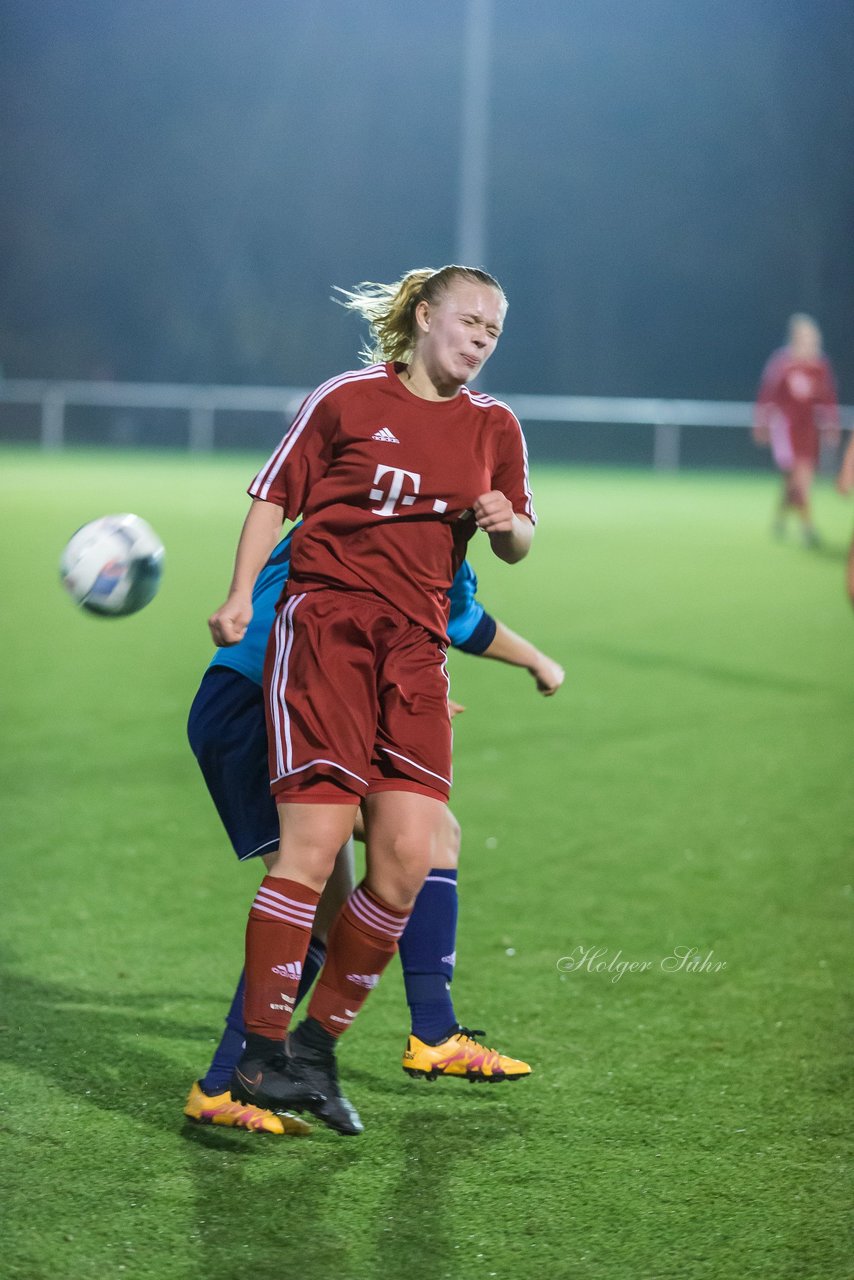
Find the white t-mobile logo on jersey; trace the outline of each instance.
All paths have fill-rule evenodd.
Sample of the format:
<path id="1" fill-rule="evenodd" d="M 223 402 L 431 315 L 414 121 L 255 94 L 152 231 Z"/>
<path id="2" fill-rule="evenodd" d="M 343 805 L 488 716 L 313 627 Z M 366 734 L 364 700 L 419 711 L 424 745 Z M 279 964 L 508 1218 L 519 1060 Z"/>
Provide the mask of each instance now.
<path id="1" fill-rule="evenodd" d="M 388 476 L 392 477 L 387 491 L 382 487 L 374 487 L 369 494 L 370 499 L 376 501 L 384 500 L 382 507 L 373 509 L 371 513 L 386 517 L 395 515 L 397 506 L 412 506 L 420 492 L 421 474 L 409 472 L 399 468 L 377 465 L 373 482 L 375 486 L 379 486 L 384 477 Z M 444 514 L 448 508 L 448 502 L 437 498 L 432 504 L 432 510 L 438 514 Z M 406 480 L 411 481 L 413 491 L 402 496 Z"/>
<path id="2" fill-rule="evenodd" d="M 372 488 L 369 495 L 370 499 L 378 502 L 384 499 L 382 507 L 373 509 L 371 513 L 386 517 L 394 515 L 396 506 L 411 506 L 420 492 L 421 476 L 398 468 L 377 464 L 373 485 L 378 487 L 386 476 L 392 476 L 387 490 L 381 487 Z M 406 480 L 411 482 L 412 492 L 403 494 Z"/>

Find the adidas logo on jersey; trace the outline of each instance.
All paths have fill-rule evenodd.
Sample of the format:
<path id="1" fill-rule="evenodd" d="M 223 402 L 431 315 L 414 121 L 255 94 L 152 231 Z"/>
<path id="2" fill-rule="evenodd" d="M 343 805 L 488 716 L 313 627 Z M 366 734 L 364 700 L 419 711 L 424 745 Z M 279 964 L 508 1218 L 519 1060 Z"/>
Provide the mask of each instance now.
<path id="1" fill-rule="evenodd" d="M 368 990 L 372 990 L 379 983 L 379 975 L 375 974 L 355 974 L 351 973 L 347 975 L 347 980 Z"/>
<path id="2" fill-rule="evenodd" d="M 400 442 L 396 436 L 387 428 L 383 426 L 370 437 L 374 440 L 382 442 L 399 444 Z"/>
<path id="3" fill-rule="evenodd" d="M 292 980 L 297 982 L 301 979 L 302 967 L 301 962 L 297 961 L 274 966 L 271 971 L 278 975 Z"/>

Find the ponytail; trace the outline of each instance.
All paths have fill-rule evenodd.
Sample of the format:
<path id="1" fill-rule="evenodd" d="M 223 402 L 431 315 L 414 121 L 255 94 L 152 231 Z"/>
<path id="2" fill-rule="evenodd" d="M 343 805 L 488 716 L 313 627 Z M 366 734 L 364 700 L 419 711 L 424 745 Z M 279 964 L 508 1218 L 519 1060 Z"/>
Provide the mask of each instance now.
<path id="1" fill-rule="evenodd" d="M 495 288 L 504 296 L 501 287 L 493 277 L 480 269 L 449 264 L 437 271 L 429 268 L 412 270 L 394 284 L 364 282 L 349 290 L 335 288 L 342 297 L 334 299 L 347 309 L 356 313 L 368 322 L 373 344 L 366 343 L 360 354 L 365 363 L 392 361 L 407 363 L 412 355 L 415 343 L 415 311 L 421 300 L 435 305 L 454 279 L 466 279 Z"/>

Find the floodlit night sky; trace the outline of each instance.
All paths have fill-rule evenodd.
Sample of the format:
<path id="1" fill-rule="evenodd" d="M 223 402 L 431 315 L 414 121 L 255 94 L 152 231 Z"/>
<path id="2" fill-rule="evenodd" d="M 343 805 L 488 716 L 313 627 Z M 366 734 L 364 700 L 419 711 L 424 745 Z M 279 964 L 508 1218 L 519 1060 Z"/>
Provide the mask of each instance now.
<path id="1" fill-rule="evenodd" d="M 329 301 L 332 287 L 453 260 L 456 252 L 463 23 L 460 0 L 435 0 L 428 6 L 334 0 L 324 3 L 119 0 L 4 0 L 0 9 L 2 287 L 0 291 L 0 363 L 8 376 L 68 376 L 310 385 L 355 362 L 359 336 L 354 321 Z M 854 395 L 854 5 L 830 0 L 724 0 L 711 6 L 698 0 L 540 0 L 528 6 L 493 0 L 485 265 L 502 279 L 511 302 L 506 335 L 490 370 L 489 386 L 505 391 L 747 398 L 791 311 L 805 308 L 820 319 L 847 401 Z"/>

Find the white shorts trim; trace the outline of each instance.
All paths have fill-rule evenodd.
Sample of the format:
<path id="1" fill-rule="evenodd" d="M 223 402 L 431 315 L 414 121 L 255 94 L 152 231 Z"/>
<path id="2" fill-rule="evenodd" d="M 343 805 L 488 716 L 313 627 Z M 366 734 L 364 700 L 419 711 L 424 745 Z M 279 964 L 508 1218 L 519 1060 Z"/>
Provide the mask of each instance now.
<path id="1" fill-rule="evenodd" d="M 279 838 L 277 837 L 263 843 L 248 853 L 241 855 L 238 860 L 244 861 L 256 856 L 260 855 L 267 850 L 271 850 L 277 847 L 279 843 Z"/>
<path id="2" fill-rule="evenodd" d="M 389 755 L 401 760 L 429 776 L 442 782 L 450 788 L 452 784 L 450 779 L 444 777 L 428 769 L 400 753 L 393 750 L 387 747 L 382 746 L 377 748 Z"/>
<path id="3" fill-rule="evenodd" d="M 349 770 L 337 762 L 322 758 L 317 758 L 299 767 L 285 770 L 276 777 L 271 780 L 272 784 L 302 772 L 315 765 L 326 765 L 337 769 L 358 781 L 367 787 L 369 784 L 367 780 Z"/>

